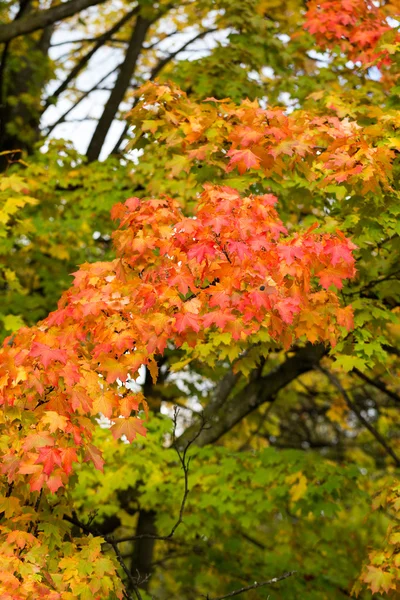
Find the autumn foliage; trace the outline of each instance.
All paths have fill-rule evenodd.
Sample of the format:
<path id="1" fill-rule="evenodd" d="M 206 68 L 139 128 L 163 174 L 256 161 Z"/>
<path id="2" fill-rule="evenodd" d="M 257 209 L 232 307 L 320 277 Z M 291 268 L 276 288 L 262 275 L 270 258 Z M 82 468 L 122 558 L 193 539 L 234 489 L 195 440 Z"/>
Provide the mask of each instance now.
<path id="1" fill-rule="evenodd" d="M 398 36 L 388 22 L 387 17 L 396 17 L 396 1 L 382 6 L 377 3 L 366 0 L 337 0 L 322 2 L 313 0 L 308 3 L 305 26 L 310 33 L 314 35 L 317 43 L 322 48 L 333 48 L 337 46 L 351 61 L 358 61 L 366 66 L 376 64 L 380 65 L 391 62 L 389 44 L 399 40 Z"/>
<path id="2" fill-rule="evenodd" d="M 312 230 L 289 237 L 274 208 L 277 199 L 271 194 L 244 198 L 232 188 L 206 186 L 195 218 L 183 218 L 176 202 L 170 199 L 141 201 L 135 197 L 113 208 L 113 215 L 122 222 L 113 238 L 119 256 L 114 262 L 83 266 L 75 275 L 75 284 L 60 301 L 59 308 L 36 328 L 24 329 L 6 341 L 2 356 L 2 367 L 7 374 L 2 383 L 2 403 L 6 423 L 9 408 L 13 419 L 8 425 L 21 440 L 20 452 L 14 446 L 2 455 L 2 471 L 10 484 L 29 481 L 30 490 L 38 492 L 45 486 L 53 493 L 64 484 L 78 458 L 77 450 L 84 449 L 84 460 L 91 460 L 101 469 L 100 452 L 90 444 L 92 424 L 87 418 L 101 414 L 116 421 L 111 430 L 116 438 L 125 435 L 129 441 L 145 432 L 141 420 L 132 414 L 144 400 L 140 395 L 134 396 L 120 384 L 136 377 L 141 364 L 148 365 L 156 381 L 157 371 L 154 354 L 163 354 L 169 340 L 179 347 L 185 341 L 194 346 L 213 326 L 239 340 L 263 330 L 273 339 L 288 347 L 304 334 L 310 341 L 327 340 L 334 344 L 341 327 L 351 328 L 351 307 L 342 308 L 336 293 L 329 289 L 333 284 L 340 289 L 343 279 L 354 276 L 353 244 L 341 235 L 319 234 Z M 30 414 L 26 430 L 23 423 L 25 414 Z M 14 420 L 15 410 L 21 411 L 19 419 Z"/>

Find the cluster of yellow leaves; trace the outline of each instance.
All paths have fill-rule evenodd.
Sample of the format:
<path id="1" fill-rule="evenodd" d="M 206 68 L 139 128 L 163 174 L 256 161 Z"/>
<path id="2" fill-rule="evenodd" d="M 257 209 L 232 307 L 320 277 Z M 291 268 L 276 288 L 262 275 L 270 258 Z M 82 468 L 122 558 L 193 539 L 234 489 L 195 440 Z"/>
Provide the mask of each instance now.
<path id="1" fill-rule="evenodd" d="M 400 593 L 400 527 L 398 524 L 400 513 L 400 485 L 398 481 L 394 483 L 386 481 L 382 481 L 383 490 L 376 495 L 373 504 L 375 510 L 382 509 L 390 514 L 397 522 L 395 525 L 391 524 L 388 529 L 385 541 L 383 547 L 378 550 L 373 550 L 369 555 L 369 564 L 365 565 L 364 570 L 361 576 L 361 581 L 356 582 L 353 588 L 353 592 L 357 597 L 361 590 L 361 582 L 367 583 L 373 593 L 387 593 L 394 592 Z"/>
<path id="2" fill-rule="evenodd" d="M 170 178 L 193 176 L 193 169 L 206 164 L 226 174 L 237 170 L 248 186 L 257 179 L 269 178 L 280 182 L 299 176 L 318 189 L 325 189 L 344 182 L 363 194 L 381 188 L 390 191 L 390 179 L 395 152 L 387 145 L 382 144 L 382 139 L 387 137 L 387 129 L 396 126 L 397 116 L 393 116 L 392 123 L 386 122 L 385 129 L 379 128 L 369 129 L 361 126 L 353 119 L 321 114 L 317 111 L 298 110 L 288 115 L 284 107 L 262 109 L 257 102 L 244 101 L 238 107 L 229 100 L 216 100 L 211 98 L 201 103 L 197 103 L 188 98 L 185 93 L 172 85 L 149 83 L 142 88 L 142 98 L 130 116 L 136 135 L 135 143 L 143 136 L 147 139 L 150 135 L 169 149 L 170 157 L 165 166 Z"/>

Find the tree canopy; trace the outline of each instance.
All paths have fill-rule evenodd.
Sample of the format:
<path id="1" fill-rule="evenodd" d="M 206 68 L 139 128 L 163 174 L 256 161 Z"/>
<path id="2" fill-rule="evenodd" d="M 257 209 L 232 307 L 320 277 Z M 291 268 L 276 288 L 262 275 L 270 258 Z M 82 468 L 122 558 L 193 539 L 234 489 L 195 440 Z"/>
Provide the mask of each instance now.
<path id="1" fill-rule="evenodd" d="M 3 344 L 0 353 L 0 598 L 5 600 L 222 599 L 240 596 L 252 599 L 397 598 L 400 591 L 399 305 L 399 126 L 400 6 L 398 1 L 336 0 L 208 0 L 177 2 L 70 0 L 59 3 L 9 0 L 0 6 L 0 321 Z"/>

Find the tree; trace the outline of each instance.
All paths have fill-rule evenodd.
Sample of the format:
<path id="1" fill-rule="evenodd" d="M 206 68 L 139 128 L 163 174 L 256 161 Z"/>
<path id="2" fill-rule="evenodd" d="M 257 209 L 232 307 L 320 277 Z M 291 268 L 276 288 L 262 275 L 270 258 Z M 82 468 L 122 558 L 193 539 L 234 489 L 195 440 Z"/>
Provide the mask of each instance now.
<path id="1" fill-rule="evenodd" d="M 296 1 L 273 9 L 266 2 L 221 3 L 215 16 L 207 3 L 130 7 L 133 35 L 116 81 L 89 147 L 101 148 L 96 132 L 106 133 L 130 84 L 133 64 L 148 74 L 156 68 L 141 55 L 158 18 L 175 15 L 177 25 L 201 21 L 207 14 L 214 28 L 233 27 L 226 49 L 218 46 L 200 60 L 178 62 L 169 74 L 172 81 L 149 82 L 141 88 L 128 119 L 133 129 L 129 146 L 140 158 L 130 174 L 125 158 L 113 157 L 102 163 L 84 161 L 68 144 L 50 142 L 50 151 L 17 162 L 14 144 L 2 182 L 2 254 L 9 257 L 4 269 L 3 304 L 14 308 L 2 316 L 5 329 L 17 331 L 6 338 L 1 354 L 2 434 L 1 439 L 2 504 L 1 589 L 4 598 L 222 598 L 245 594 L 253 598 L 395 597 L 399 590 L 399 486 L 393 474 L 399 465 L 398 413 L 399 391 L 394 377 L 398 369 L 398 159 L 396 74 L 398 62 L 396 4 L 370 5 L 358 0 L 308 4 L 305 15 Z M 21 13 L 9 31 L 31 33 L 29 22 Z M 233 57 L 225 66 L 227 77 L 211 76 L 224 55 Z M 77 258 L 85 260 L 69 286 L 67 272 Z M 96 22 L 109 24 L 106 3 L 98 8 Z M 13 44 L 4 38 L 3 73 Z M 47 7 L 32 22 L 49 26 Z M 21 56 L 31 70 L 24 53 L 37 40 L 26 36 Z M 265 67 L 271 63 L 275 72 L 266 89 Z M 271 104 L 280 96 L 293 110 Z M 253 98 L 266 96 L 271 106 L 263 107 Z M 5 138 L 12 142 L 12 111 Z M 63 288 L 58 308 L 45 317 Z M 327 54 L 311 54 L 315 43 Z M 106 218 L 110 207 L 117 226 Z M 112 226 L 115 255 L 109 246 Z M 40 132 L 37 120 L 29 131 Z"/>

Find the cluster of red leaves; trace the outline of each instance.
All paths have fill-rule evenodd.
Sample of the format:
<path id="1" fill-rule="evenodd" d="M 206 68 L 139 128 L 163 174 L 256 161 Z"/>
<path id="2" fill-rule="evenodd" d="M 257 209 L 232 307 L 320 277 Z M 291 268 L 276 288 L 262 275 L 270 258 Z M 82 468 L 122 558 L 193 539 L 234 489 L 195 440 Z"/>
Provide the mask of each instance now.
<path id="1" fill-rule="evenodd" d="M 271 178 L 279 182 L 292 180 L 295 173 L 317 188 L 323 188 L 345 182 L 363 194 L 380 186 L 388 188 L 395 152 L 381 142 L 376 131 L 362 128 L 356 121 L 347 118 L 341 119 L 334 115 L 324 115 L 300 110 L 290 114 L 280 107 L 262 109 L 257 102 L 243 101 L 239 107 L 228 99 L 217 101 L 211 98 L 202 103 L 193 102 L 180 89 L 173 86 L 149 82 L 142 88 L 143 97 L 131 114 L 131 120 L 137 131 L 137 135 L 156 136 L 159 143 L 163 143 L 175 156 L 165 165 L 172 178 L 183 170 L 188 171 L 195 165 L 204 163 L 229 172 L 236 168 L 241 176 L 249 171 L 258 172 L 262 178 Z"/>
<path id="2" fill-rule="evenodd" d="M 380 47 L 386 35 L 393 30 L 386 19 L 390 15 L 394 16 L 399 7 L 396 1 L 389 2 L 389 6 L 378 6 L 371 0 L 327 0 L 322 2 L 318 0 L 310 0 L 306 16 L 305 28 L 314 35 L 317 43 L 322 49 L 338 47 L 351 61 L 358 61 L 369 66 L 373 64 L 390 64 L 391 60 L 387 49 Z M 399 35 L 395 39 L 399 41 Z"/>
<path id="3" fill-rule="evenodd" d="M 7 340 L 0 355 L 0 396 L 2 424 L 13 444 L 0 449 L 0 470 L 10 484 L 28 479 L 31 491 L 39 491 L 44 485 L 53 492 L 66 483 L 81 450 L 84 460 L 91 460 L 99 468 L 103 467 L 100 452 L 90 442 L 93 423 L 91 418 L 101 413 L 115 422 L 111 429 L 116 438 L 126 435 L 128 441 L 145 432 L 141 419 L 133 415 L 144 399 L 120 384 L 136 376 L 141 364 L 147 364 L 156 379 L 155 354 L 162 354 L 170 340 L 178 346 L 185 341 L 193 346 L 213 328 L 230 333 L 235 341 L 265 328 L 272 338 L 288 347 L 294 340 L 305 334 L 309 340 L 327 340 L 334 344 L 340 326 L 351 327 L 351 308 L 340 308 L 336 293 L 328 288 L 332 285 L 341 288 L 342 280 L 354 275 L 353 244 L 342 235 L 319 234 L 311 230 L 289 237 L 273 206 L 277 198 L 269 194 L 243 198 L 232 188 L 206 186 L 195 218 L 184 218 L 177 203 L 169 198 L 141 201 L 135 198 L 113 208 L 113 216 L 122 222 L 114 237 L 118 258 L 112 262 L 85 265 L 76 273 L 73 287 L 64 294 L 57 310 L 35 328 L 23 329 L 14 337 Z"/>

